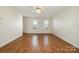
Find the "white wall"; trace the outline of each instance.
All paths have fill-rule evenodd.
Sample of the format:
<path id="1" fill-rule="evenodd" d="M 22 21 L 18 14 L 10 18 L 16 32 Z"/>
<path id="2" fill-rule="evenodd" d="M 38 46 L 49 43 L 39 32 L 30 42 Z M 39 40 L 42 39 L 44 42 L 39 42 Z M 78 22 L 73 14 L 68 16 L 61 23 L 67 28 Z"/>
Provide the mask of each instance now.
<path id="1" fill-rule="evenodd" d="M 0 47 L 4 45 L 17 38 L 21 36 L 22 34 L 22 30 L 23 32 L 22 27 L 22 15 L 17 12 L 14 8 L 10 7 L 0 7 Z"/>
<path id="2" fill-rule="evenodd" d="M 52 20 L 51 18 L 40 17 L 42 18 L 36 17 L 32 18 L 34 17 L 24 17 L 23 21 L 24 19 L 24 25 L 23 30 L 24 28 L 24 33 L 51 33 L 52 31 L 52 27 L 51 29 L 52 24 L 51 26 Z M 38 20 L 38 25 L 39 23 L 37 30 L 33 30 L 33 25 L 32 27 L 33 22 L 32 24 L 33 20 Z M 45 20 L 49 20 L 48 31 L 45 31 L 44 28 L 43 21 Z"/>
<path id="3" fill-rule="evenodd" d="M 53 25 L 52 23 L 53 27 L 53 34 L 54 34 L 68 42 L 69 42 L 74 45 L 74 46 L 79 48 L 79 7 L 69 7 L 69 8 L 61 12 L 55 16 L 53 18 Z"/>

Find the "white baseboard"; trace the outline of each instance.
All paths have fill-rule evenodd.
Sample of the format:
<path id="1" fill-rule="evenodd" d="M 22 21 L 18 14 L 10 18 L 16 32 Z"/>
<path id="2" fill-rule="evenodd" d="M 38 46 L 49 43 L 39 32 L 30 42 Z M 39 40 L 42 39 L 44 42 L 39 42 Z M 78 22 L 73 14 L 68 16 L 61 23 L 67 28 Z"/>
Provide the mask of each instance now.
<path id="1" fill-rule="evenodd" d="M 26 32 L 29 34 L 33 33 L 34 34 L 43 34 L 43 33 L 45 34 L 50 33 L 48 34 L 53 34 L 49 32 L 38 33 L 30 32 Z"/>
<path id="2" fill-rule="evenodd" d="M 79 46 L 72 42 L 64 39 L 67 39 L 65 38 L 64 38 L 57 34 L 51 33 L 54 35 L 67 42 L 74 46 L 74 47 L 79 48 Z"/>
<path id="3" fill-rule="evenodd" d="M 13 38 L 14 39 L 9 39 L 11 40 L 4 42 L 6 43 L 1 44 L 0 47 L 4 46 L 9 43 L 18 38 L 22 36 L 23 34 L 19 35 L 18 36 Z"/>

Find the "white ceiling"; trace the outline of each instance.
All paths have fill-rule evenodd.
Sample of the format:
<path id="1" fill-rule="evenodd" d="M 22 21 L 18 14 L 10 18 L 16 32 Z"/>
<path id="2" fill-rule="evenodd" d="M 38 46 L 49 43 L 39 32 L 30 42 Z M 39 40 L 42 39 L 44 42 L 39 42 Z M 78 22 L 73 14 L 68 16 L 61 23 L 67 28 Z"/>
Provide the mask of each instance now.
<path id="1" fill-rule="evenodd" d="M 23 16 L 28 17 L 52 17 L 58 13 L 68 7 L 62 6 L 43 6 L 42 8 L 42 12 L 39 14 L 32 13 L 34 12 L 32 11 L 36 9 L 35 8 L 34 6 L 17 6 L 13 8 L 16 8 Z"/>

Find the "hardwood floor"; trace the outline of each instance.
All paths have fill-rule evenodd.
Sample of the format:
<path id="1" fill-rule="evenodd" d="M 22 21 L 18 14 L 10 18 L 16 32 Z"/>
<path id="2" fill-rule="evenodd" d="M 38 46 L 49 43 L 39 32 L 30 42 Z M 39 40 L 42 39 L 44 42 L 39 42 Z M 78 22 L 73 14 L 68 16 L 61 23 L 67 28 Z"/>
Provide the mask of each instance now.
<path id="1" fill-rule="evenodd" d="M 55 52 L 60 53 L 68 53 L 77 52 L 78 54 L 79 50 L 79 49 L 75 47 L 70 44 L 59 38 L 54 35 L 50 34 L 24 34 L 24 35 L 16 40 L 15 40 L 12 42 L 0 48 L 0 52 L 3 53 L 26 53 L 24 52 L 32 53 L 30 52 L 37 53 L 53 53 L 51 52 L 57 53 Z"/>

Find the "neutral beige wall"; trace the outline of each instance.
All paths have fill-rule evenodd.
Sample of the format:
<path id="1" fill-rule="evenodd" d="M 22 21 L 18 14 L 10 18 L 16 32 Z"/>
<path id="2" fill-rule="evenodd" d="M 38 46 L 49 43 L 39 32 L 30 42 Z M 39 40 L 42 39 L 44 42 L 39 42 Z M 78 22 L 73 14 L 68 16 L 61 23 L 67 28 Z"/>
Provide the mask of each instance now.
<path id="1" fill-rule="evenodd" d="M 52 19 L 50 18 L 40 17 L 42 18 L 34 17 L 35 18 L 31 17 L 24 17 L 23 21 L 24 19 L 24 25 L 23 30 L 24 28 L 24 33 L 51 33 L 52 32 L 52 28 L 50 27 L 52 27 L 51 22 L 52 24 Z M 39 23 L 37 30 L 33 30 L 33 28 L 32 24 L 33 20 L 38 20 L 38 25 Z M 49 20 L 49 22 L 48 31 L 45 31 L 44 28 L 43 21 L 45 20 Z"/>
<path id="2" fill-rule="evenodd" d="M 79 47 L 79 7 L 69 7 L 69 8 L 61 12 L 55 16 L 53 18 L 52 26 L 53 30 L 53 34 L 54 34 L 68 42 L 69 42 L 75 46 L 75 47 Z"/>
<path id="3" fill-rule="evenodd" d="M 23 32 L 22 27 L 22 15 L 17 12 L 14 8 L 10 7 L 0 7 L 0 47 L 4 45 L 17 38 L 21 36 L 22 34 L 22 30 Z"/>

